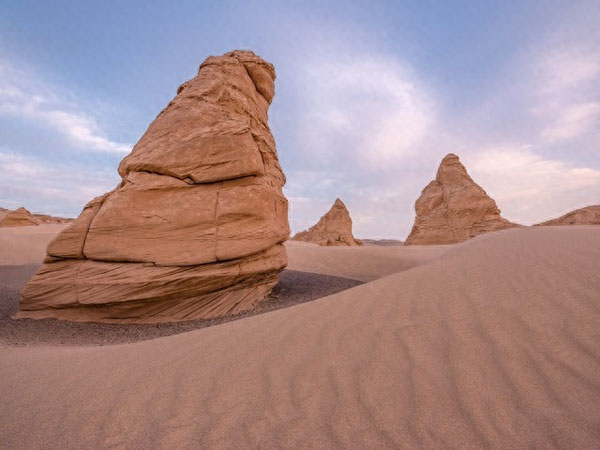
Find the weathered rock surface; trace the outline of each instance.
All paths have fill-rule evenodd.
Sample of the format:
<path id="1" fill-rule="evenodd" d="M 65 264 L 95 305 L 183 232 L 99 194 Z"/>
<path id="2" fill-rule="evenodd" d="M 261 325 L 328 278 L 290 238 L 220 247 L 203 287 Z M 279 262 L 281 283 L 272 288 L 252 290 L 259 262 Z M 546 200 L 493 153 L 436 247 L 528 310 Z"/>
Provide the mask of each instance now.
<path id="1" fill-rule="evenodd" d="M 318 223 L 307 230 L 298 233 L 291 239 L 313 243 L 323 246 L 353 246 L 362 245 L 362 242 L 354 238 L 352 231 L 352 220 L 348 211 L 344 203 L 338 198 L 330 209 L 325 215 L 321 217 Z"/>
<path id="2" fill-rule="evenodd" d="M 28 210 L 23 207 L 21 207 L 12 211 L 6 211 L 4 215 L 0 221 L 0 227 L 10 227 L 31 226 L 35 226 L 39 224 L 39 222 Z"/>
<path id="3" fill-rule="evenodd" d="M 273 97 L 275 73 L 273 66 L 249 51 L 233 51 L 222 56 L 207 58 L 201 66 L 198 75 L 180 86 L 177 95 L 158 116 L 119 167 L 122 182 L 113 190 L 89 202 L 77 220 L 48 245 L 46 262 L 23 290 L 18 317 L 55 317 L 68 320 L 115 322 L 155 322 L 217 317 L 250 309 L 264 298 L 276 283 L 278 274 L 288 263 L 283 243 L 288 238 L 287 201 L 282 192 L 285 177 L 279 165 L 274 140 L 268 125 L 268 108 Z"/>
<path id="4" fill-rule="evenodd" d="M 553 219 L 537 224 L 540 226 L 563 225 L 600 225 L 600 205 L 593 205 L 575 210 L 565 214 L 557 218 Z"/>
<path id="5" fill-rule="evenodd" d="M 447 244 L 461 242 L 484 233 L 519 226 L 501 217 L 500 212 L 494 200 L 478 185 L 471 178 L 457 156 L 453 154 L 448 154 L 443 159 L 438 169 L 436 179 L 428 184 L 424 189 L 415 204 L 416 216 L 412 230 L 405 243 L 407 245 L 418 244 L 422 245 L 439 244 Z"/>

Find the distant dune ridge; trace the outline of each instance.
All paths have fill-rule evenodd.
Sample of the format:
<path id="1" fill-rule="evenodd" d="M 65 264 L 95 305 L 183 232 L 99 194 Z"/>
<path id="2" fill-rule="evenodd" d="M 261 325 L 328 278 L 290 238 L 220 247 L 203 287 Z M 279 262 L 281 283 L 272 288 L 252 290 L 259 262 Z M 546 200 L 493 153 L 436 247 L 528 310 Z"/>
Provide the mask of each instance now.
<path id="1" fill-rule="evenodd" d="M 181 85 L 176 96 L 158 116 L 119 167 L 122 180 L 115 189 L 89 202 L 77 220 L 49 243 L 45 262 L 23 290 L 17 318 L 56 318 L 79 321 L 122 322 L 158 322 L 217 317 L 250 309 L 267 296 L 278 280 L 277 274 L 287 265 L 286 251 L 282 244 L 289 236 L 287 201 L 282 192 L 285 177 L 279 165 L 274 140 L 268 125 L 268 109 L 273 97 L 275 73 L 273 66 L 249 51 L 233 51 L 219 57 L 209 57 L 201 65 L 197 76 Z"/>
<path id="2" fill-rule="evenodd" d="M 425 187 L 415 204 L 416 215 L 413 227 L 404 244 L 409 245 L 416 245 L 447 244 L 461 242 L 487 232 L 500 230 L 519 226 L 501 217 L 500 212 L 494 200 L 478 185 L 470 177 L 456 154 L 448 154 L 443 159 L 438 169 L 436 178 Z"/>
<path id="3" fill-rule="evenodd" d="M 553 219 L 537 224 L 539 226 L 564 225 L 600 225 L 600 205 L 591 205 L 567 213 L 557 218 Z"/>
<path id="4" fill-rule="evenodd" d="M 354 238 L 352 231 L 352 220 L 347 208 L 341 199 L 337 198 L 328 212 L 320 218 L 317 224 L 304 231 L 297 233 L 292 239 L 294 240 L 308 242 L 323 246 L 353 246 L 362 245 L 361 241 Z"/>

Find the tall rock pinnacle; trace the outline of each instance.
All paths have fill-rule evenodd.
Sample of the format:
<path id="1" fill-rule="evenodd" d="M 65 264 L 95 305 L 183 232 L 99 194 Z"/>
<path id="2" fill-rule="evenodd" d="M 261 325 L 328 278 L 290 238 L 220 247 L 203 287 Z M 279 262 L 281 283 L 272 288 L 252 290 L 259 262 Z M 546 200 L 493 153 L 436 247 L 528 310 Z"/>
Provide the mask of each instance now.
<path id="1" fill-rule="evenodd" d="M 500 212 L 494 200 L 478 185 L 471 178 L 457 156 L 453 154 L 447 154 L 443 159 L 438 169 L 436 179 L 428 184 L 424 189 L 415 204 L 416 216 L 412 230 L 406 241 L 406 245 L 419 244 L 447 244 L 461 242 L 483 233 L 518 226 L 501 217 Z"/>
<path id="2" fill-rule="evenodd" d="M 338 198 L 334 203 L 330 210 L 320 219 L 318 223 L 307 230 L 298 233 L 292 238 L 295 240 L 309 242 L 324 246 L 354 246 L 363 244 L 360 241 L 355 239 L 352 233 L 352 220 L 348 211 L 344 203 Z"/>
<path id="3" fill-rule="evenodd" d="M 268 109 L 274 94 L 274 67 L 250 51 L 233 51 L 218 57 L 209 57 L 201 65 L 197 76 L 181 85 L 176 96 L 152 123 L 132 151 L 119 165 L 120 183 L 115 189 L 89 202 L 77 220 L 49 244 L 45 263 L 24 288 L 17 317 L 43 318 L 48 317 L 80 321 L 129 322 L 162 322 L 215 317 L 250 309 L 267 295 L 278 280 L 277 274 L 288 264 L 283 242 L 288 238 L 287 201 L 282 192 L 285 177 L 279 165 L 274 139 L 268 125 Z"/>

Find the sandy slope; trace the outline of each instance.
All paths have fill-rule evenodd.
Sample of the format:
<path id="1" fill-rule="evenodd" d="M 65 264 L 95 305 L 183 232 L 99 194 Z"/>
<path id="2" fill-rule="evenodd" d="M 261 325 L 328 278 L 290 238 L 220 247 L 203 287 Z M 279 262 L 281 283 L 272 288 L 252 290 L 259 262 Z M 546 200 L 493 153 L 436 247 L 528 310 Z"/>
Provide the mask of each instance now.
<path id="1" fill-rule="evenodd" d="M 371 281 L 380 277 L 406 270 L 433 260 L 437 258 L 453 248 L 453 245 L 426 246 L 388 246 L 334 247 L 322 247 L 310 243 L 294 241 L 289 241 L 285 243 L 289 259 L 288 269 L 356 279 L 362 281 Z"/>
<path id="2" fill-rule="evenodd" d="M 0 265 L 18 265 L 36 263 L 41 263 L 45 255 L 45 250 L 47 245 L 58 232 L 65 228 L 69 224 L 46 224 L 33 227 L 18 227 L 4 228 L 0 229 Z"/>
<path id="3" fill-rule="evenodd" d="M 436 260 L 317 301 L 197 331 L 149 341 L 109 347 L 37 347 L 0 349 L 0 441 L 8 448 L 305 448 L 542 449 L 600 449 L 600 227 L 554 227 L 510 230 L 486 235 L 456 246 Z M 358 264 L 345 254 L 349 267 Z"/>

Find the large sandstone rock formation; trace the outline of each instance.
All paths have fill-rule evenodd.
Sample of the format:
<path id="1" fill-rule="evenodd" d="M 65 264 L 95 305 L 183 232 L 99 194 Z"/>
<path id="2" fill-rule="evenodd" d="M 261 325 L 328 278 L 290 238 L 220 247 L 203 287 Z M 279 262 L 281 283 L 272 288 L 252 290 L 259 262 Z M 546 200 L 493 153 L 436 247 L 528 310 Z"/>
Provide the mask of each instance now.
<path id="1" fill-rule="evenodd" d="M 593 205 L 575 210 L 565 214 L 557 218 L 543 222 L 537 225 L 541 226 L 560 225 L 600 225 L 600 205 Z"/>
<path id="2" fill-rule="evenodd" d="M 501 217 L 500 212 L 494 200 L 487 195 L 485 191 L 472 180 L 457 156 L 453 154 L 448 154 L 443 159 L 438 169 L 436 179 L 426 186 L 415 204 L 416 216 L 412 230 L 406 241 L 406 245 L 419 244 L 447 244 L 461 242 L 483 233 L 518 226 Z"/>
<path id="3" fill-rule="evenodd" d="M 0 227 L 12 227 L 31 226 L 35 226 L 39 224 L 39 222 L 28 210 L 23 207 L 21 207 L 12 211 L 6 211 L 2 218 L 0 220 Z"/>
<path id="4" fill-rule="evenodd" d="M 298 233 L 292 238 L 293 240 L 309 242 L 324 246 L 351 246 L 362 245 L 361 241 L 354 239 L 352 232 L 352 221 L 349 213 L 344 203 L 338 197 L 330 209 L 325 215 L 321 217 L 318 223 L 307 230 Z"/>
<path id="5" fill-rule="evenodd" d="M 46 262 L 24 288 L 17 317 L 51 317 L 81 321 L 126 322 L 155 322 L 217 317 L 250 309 L 263 299 L 277 282 L 277 275 L 288 263 L 283 243 L 288 238 L 287 201 L 282 193 L 285 177 L 279 165 L 274 140 L 268 126 L 268 109 L 274 94 L 274 67 L 249 51 L 233 51 L 222 56 L 207 58 L 200 67 L 198 75 L 180 86 L 176 96 L 158 116 L 119 167 L 122 180 L 115 189 L 89 202 L 77 220 L 48 245 Z"/>

